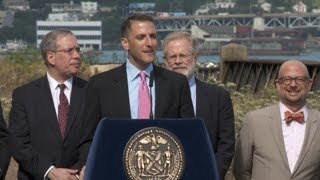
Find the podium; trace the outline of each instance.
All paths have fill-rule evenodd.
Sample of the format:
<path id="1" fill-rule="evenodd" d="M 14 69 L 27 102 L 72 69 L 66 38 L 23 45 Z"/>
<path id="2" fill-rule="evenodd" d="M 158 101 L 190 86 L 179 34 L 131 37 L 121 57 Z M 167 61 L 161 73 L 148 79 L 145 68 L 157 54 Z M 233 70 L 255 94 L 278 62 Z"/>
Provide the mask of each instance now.
<path id="1" fill-rule="evenodd" d="M 123 180 L 128 179 L 123 162 L 124 151 L 128 142 L 133 135 L 142 129 L 150 127 L 158 127 L 167 130 L 176 136 L 180 141 L 183 147 L 185 160 L 185 167 L 182 175 L 180 179 L 187 180 L 193 180 L 197 179 L 206 180 L 219 180 L 216 162 L 212 147 L 211 142 L 204 124 L 201 119 L 163 119 L 141 120 L 132 119 L 128 120 L 122 119 L 107 119 L 105 118 L 100 121 L 96 131 L 94 137 L 89 153 L 86 164 L 85 175 L 85 180 Z"/>

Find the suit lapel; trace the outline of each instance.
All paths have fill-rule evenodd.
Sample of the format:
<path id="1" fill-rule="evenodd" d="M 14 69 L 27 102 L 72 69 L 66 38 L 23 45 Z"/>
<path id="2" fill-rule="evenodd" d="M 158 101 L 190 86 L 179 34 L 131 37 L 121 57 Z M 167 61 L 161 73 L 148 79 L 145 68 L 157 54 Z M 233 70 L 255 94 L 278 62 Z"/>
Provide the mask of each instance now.
<path id="1" fill-rule="evenodd" d="M 280 112 L 279 105 L 277 104 L 271 107 L 272 108 L 271 113 L 269 117 L 270 125 L 270 130 L 272 133 L 272 134 L 277 146 L 283 161 L 289 172 L 290 172 L 289 164 L 288 161 L 285 148 L 283 135 L 282 128 Z"/>
<path id="2" fill-rule="evenodd" d="M 205 88 L 200 81 L 196 79 L 196 104 L 195 115 L 198 117 L 206 117 L 206 116 L 211 113 L 206 113 L 209 107 L 208 102 L 212 102 L 207 99 L 210 97 L 212 97 L 208 95 L 206 90 Z M 201 111 L 199 112 L 198 113 L 197 109 L 201 108 Z M 203 114 L 199 114 L 202 112 L 203 112 Z"/>
<path id="3" fill-rule="evenodd" d="M 84 97 L 83 90 L 81 89 L 83 89 L 85 85 L 83 83 L 82 84 L 78 78 L 74 77 L 73 80 L 71 96 L 70 101 L 70 106 L 69 110 L 67 123 L 65 133 L 65 140 L 76 117 L 76 114 L 81 113 L 77 111 L 80 110 L 81 103 Z"/>
<path id="4" fill-rule="evenodd" d="M 152 66 L 154 67 L 154 71 L 155 89 L 155 116 L 154 118 L 163 116 L 162 115 L 164 110 L 162 107 L 166 107 L 167 105 L 166 106 L 167 99 L 166 101 L 167 96 L 161 96 L 161 92 L 169 92 L 168 87 L 165 82 L 166 82 L 167 78 L 164 75 L 161 69 L 156 66 Z"/>
<path id="5" fill-rule="evenodd" d="M 48 121 L 50 127 L 52 127 L 54 133 L 57 137 L 57 138 L 61 143 L 62 139 L 57 118 L 57 114 L 56 114 L 53 101 L 51 92 L 49 87 L 49 83 L 46 75 L 45 77 L 41 78 L 38 84 L 35 85 L 39 87 L 39 92 L 36 94 L 39 94 L 39 98 L 37 98 L 39 102 L 39 112 L 45 113 L 44 117 L 48 118 L 43 120 Z"/>
<path id="6" fill-rule="evenodd" d="M 116 97 L 117 101 L 120 102 L 126 102 L 120 105 L 123 106 L 118 110 L 122 113 L 117 113 L 119 114 L 123 114 L 124 117 L 131 117 L 130 102 L 129 98 L 127 74 L 126 69 L 126 63 L 125 63 L 120 67 L 119 71 L 116 71 L 114 75 L 113 81 L 114 93 L 114 97 Z"/>
<path id="7" fill-rule="evenodd" d="M 306 123 L 305 136 L 302 148 L 298 159 L 295 166 L 294 170 L 292 174 L 294 174 L 298 169 L 306 155 L 313 140 L 315 134 L 316 134 L 318 127 L 317 118 L 319 118 L 320 117 L 316 117 L 311 109 L 309 109 L 308 112 L 308 117 Z"/>

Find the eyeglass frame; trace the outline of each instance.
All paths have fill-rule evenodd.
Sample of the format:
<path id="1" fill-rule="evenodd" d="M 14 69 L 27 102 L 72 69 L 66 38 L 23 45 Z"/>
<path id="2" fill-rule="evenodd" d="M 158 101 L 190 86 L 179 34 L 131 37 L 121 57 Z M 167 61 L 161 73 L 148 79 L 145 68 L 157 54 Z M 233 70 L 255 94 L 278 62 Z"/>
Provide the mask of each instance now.
<path id="1" fill-rule="evenodd" d="M 294 77 L 288 76 L 284 76 L 282 77 L 278 77 L 275 82 L 277 83 L 281 83 L 285 85 L 290 85 L 294 79 L 295 83 L 300 85 L 304 83 L 308 80 L 310 81 L 311 79 L 309 77 L 305 76 L 298 76 Z M 288 79 L 283 79 L 286 78 Z"/>
<path id="2" fill-rule="evenodd" d="M 191 54 L 177 54 L 170 56 L 164 56 L 163 58 L 167 60 L 169 61 L 167 62 L 173 62 L 177 60 L 178 58 L 184 61 L 185 61 L 189 60 L 191 56 L 194 56 L 194 53 L 189 53 Z"/>
<path id="3" fill-rule="evenodd" d="M 71 56 L 75 52 L 79 53 L 81 56 L 82 52 L 80 47 L 75 47 L 71 48 L 58 50 L 54 50 L 50 51 L 55 53 L 58 52 L 63 52 Z"/>

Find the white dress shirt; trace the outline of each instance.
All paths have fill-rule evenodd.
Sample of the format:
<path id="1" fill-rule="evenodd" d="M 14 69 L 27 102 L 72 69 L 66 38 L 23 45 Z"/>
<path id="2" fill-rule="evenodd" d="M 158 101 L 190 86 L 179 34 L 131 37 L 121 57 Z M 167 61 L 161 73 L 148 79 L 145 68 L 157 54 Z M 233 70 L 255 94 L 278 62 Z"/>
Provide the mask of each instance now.
<path id="1" fill-rule="evenodd" d="M 58 86 L 60 83 L 57 81 L 52 77 L 51 77 L 49 73 L 47 71 L 47 77 L 49 84 L 49 86 L 51 93 L 53 101 L 56 114 L 58 120 L 58 106 L 60 102 L 59 97 L 60 93 L 60 89 Z M 71 93 L 72 87 L 73 77 L 71 77 L 64 82 L 62 83 L 66 85 L 66 87 L 64 90 L 64 92 L 68 100 L 69 104 L 70 104 Z M 51 165 L 44 175 L 44 179 L 46 180 L 48 175 L 48 174 L 53 167 L 54 169 L 54 165 Z"/>
<path id="2" fill-rule="evenodd" d="M 190 89 L 191 96 L 194 112 L 196 116 L 197 109 L 196 111 L 196 86 L 195 77 L 193 74 L 188 80 Z"/>
<path id="3" fill-rule="evenodd" d="M 58 119 L 58 106 L 60 102 L 59 98 L 60 92 L 60 88 L 58 86 L 60 83 L 50 76 L 48 72 L 47 75 L 47 76 L 51 93 L 55 109 L 57 117 Z M 64 90 L 64 92 L 68 100 L 68 101 L 70 105 L 70 100 L 72 87 L 73 77 L 71 77 L 64 82 L 63 83 L 64 85 L 65 83 L 66 87 Z"/>
<path id="4" fill-rule="evenodd" d="M 286 111 L 290 111 L 291 112 L 284 104 L 280 102 L 279 104 L 280 110 L 282 129 L 282 130 L 284 141 L 285 148 L 289 165 L 291 173 L 292 173 L 295 167 L 297 161 L 299 157 L 302 147 L 305 135 L 306 124 L 307 116 L 307 109 L 306 105 L 301 109 L 296 112 L 300 112 L 303 111 L 304 115 L 304 123 L 300 124 L 299 122 L 295 121 L 293 121 L 289 124 L 286 123 L 285 118 L 284 112 Z"/>
<path id="5" fill-rule="evenodd" d="M 137 119 L 138 117 L 138 100 L 139 90 L 140 78 L 139 74 L 141 70 L 140 70 L 136 67 L 127 59 L 126 64 L 127 80 L 128 86 L 128 90 L 130 106 L 131 118 L 133 119 Z M 153 64 L 149 64 L 147 68 L 144 71 L 146 75 L 146 82 L 148 86 L 149 90 L 149 94 L 150 92 L 149 81 L 150 75 L 153 70 Z M 153 87 L 151 88 L 152 100 L 152 108 L 153 114 L 154 116 L 155 100 L 155 83 L 153 79 Z"/>

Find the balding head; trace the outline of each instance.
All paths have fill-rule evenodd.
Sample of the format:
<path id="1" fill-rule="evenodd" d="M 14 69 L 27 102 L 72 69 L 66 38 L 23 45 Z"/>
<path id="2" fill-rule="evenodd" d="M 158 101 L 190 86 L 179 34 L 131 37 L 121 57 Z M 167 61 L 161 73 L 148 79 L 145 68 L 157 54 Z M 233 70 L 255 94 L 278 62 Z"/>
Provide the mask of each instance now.
<path id="1" fill-rule="evenodd" d="M 301 109 L 306 103 L 307 94 L 311 88 L 312 84 L 307 67 L 300 61 L 296 60 L 288 60 L 282 64 L 279 70 L 278 77 L 275 82 L 276 87 L 279 95 L 280 101 L 288 108 L 292 111 L 295 112 Z"/>
<path id="2" fill-rule="evenodd" d="M 304 76 L 308 77 L 309 78 L 310 78 L 309 73 L 307 68 L 301 61 L 295 60 L 289 60 L 285 62 L 280 66 L 280 67 L 278 75 L 278 77 L 280 77 L 284 76 L 283 74 L 290 68 L 296 68 L 300 70 L 298 71 L 304 72 L 303 75 Z"/>

